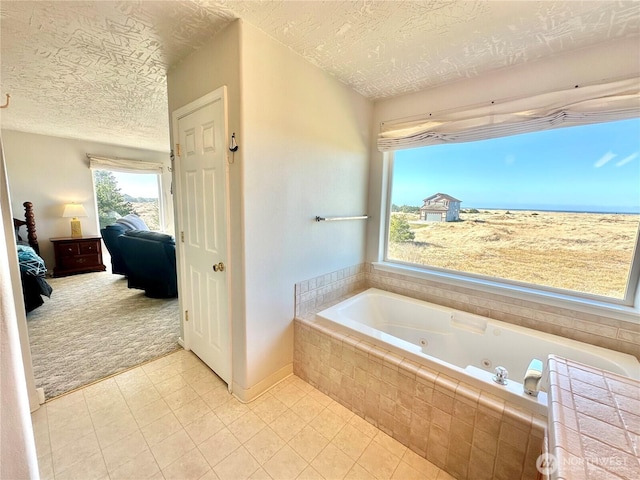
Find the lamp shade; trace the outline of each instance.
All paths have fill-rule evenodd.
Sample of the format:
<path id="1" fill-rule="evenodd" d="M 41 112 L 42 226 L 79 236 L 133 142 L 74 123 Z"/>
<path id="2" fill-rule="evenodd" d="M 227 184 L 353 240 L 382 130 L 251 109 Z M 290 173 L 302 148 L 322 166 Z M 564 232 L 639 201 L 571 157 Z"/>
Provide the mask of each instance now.
<path id="1" fill-rule="evenodd" d="M 79 217 L 86 217 L 87 215 L 86 211 L 82 204 L 72 203 L 70 204 L 66 204 L 63 213 L 62 217 L 70 217 L 74 218 Z"/>

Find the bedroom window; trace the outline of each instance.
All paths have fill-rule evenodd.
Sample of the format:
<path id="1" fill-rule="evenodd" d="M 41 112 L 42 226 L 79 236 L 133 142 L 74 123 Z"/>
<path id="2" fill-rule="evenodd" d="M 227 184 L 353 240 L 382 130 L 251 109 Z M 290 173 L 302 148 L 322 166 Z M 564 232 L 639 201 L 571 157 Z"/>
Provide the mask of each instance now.
<path id="1" fill-rule="evenodd" d="M 134 214 L 142 218 L 150 230 L 160 230 L 160 183 L 158 174 L 132 173 L 117 172 L 97 169 L 93 171 L 98 213 L 101 228 L 111 224 L 117 219 L 128 214 Z"/>
<path id="2" fill-rule="evenodd" d="M 113 223 L 117 218 L 132 213 L 137 215 L 143 219 L 150 230 L 162 231 L 165 225 L 162 196 L 162 176 L 165 168 L 162 163 L 104 157 L 87 153 L 89 160 L 89 166 L 92 171 L 100 226 L 101 229 Z"/>
<path id="3" fill-rule="evenodd" d="M 480 279 L 548 290 L 628 305 L 632 304 L 640 269 L 638 242 L 640 218 L 640 118 L 567 127 L 488 139 L 397 150 L 392 155 L 385 261 Z"/>

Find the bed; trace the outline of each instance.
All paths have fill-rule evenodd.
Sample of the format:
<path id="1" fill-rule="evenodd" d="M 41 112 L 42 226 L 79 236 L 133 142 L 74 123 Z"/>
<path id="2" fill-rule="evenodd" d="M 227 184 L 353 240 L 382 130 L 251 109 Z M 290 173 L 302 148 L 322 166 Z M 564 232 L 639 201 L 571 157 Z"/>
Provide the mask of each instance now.
<path id="1" fill-rule="evenodd" d="M 25 220 L 13 218 L 17 244 L 17 249 L 25 307 L 26 311 L 29 312 L 39 307 L 44 303 L 43 296 L 51 297 L 52 288 L 46 280 L 46 266 L 44 261 L 39 255 L 39 247 L 36 233 L 35 218 L 33 211 L 33 205 L 30 201 L 23 204 L 25 211 Z"/>

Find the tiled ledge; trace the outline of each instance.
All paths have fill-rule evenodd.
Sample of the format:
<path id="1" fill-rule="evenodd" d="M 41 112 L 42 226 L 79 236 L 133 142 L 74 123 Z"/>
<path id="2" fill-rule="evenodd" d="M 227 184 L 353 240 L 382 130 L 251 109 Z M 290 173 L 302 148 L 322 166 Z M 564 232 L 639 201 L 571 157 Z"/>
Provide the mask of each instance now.
<path id="1" fill-rule="evenodd" d="M 549 393 L 549 450 L 552 455 L 546 465 L 551 479 L 573 480 L 594 479 L 640 479 L 640 382 L 556 356 L 550 356 L 548 363 L 550 388 Z"/>

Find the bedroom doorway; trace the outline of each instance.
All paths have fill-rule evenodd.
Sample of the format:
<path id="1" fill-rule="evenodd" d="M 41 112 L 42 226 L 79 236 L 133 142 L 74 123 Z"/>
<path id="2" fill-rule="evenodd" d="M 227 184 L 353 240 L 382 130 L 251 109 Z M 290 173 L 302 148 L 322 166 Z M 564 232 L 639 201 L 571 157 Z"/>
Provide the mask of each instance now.
<path id="1" fill-rule="evenodd" d="M 107 272 L 91 273 L 49 279 L 54 291 L 43 307 L 30 312 L 27 318 L 30 348 L 36 386 L 43 389 L 46 401 L 114 374 L 158 358 L 179 349 L 180 325 L 179 303 L 177 299 L 156 299 L 146 297 L 143 290 L 129 288 L 126 276 L 112 274 L 107 249 L 103 246 L 104 263 L 110 267 Z M 160 180 L 161 163 L 154 172 L 133 173 L 96 169 L 92 169 L 97 205 L 101 195 L 114 201 L 106 206 L 112 211 L 120 203 L 132 207 L 134 212 L 144 219 L 150 229 L 159 230 L 164 223 L 161 206 L 162 190 Z M 120 210 L 122 217 L 133 210 Z M 104 189 L 105 178 L 108 188 Z"/>

